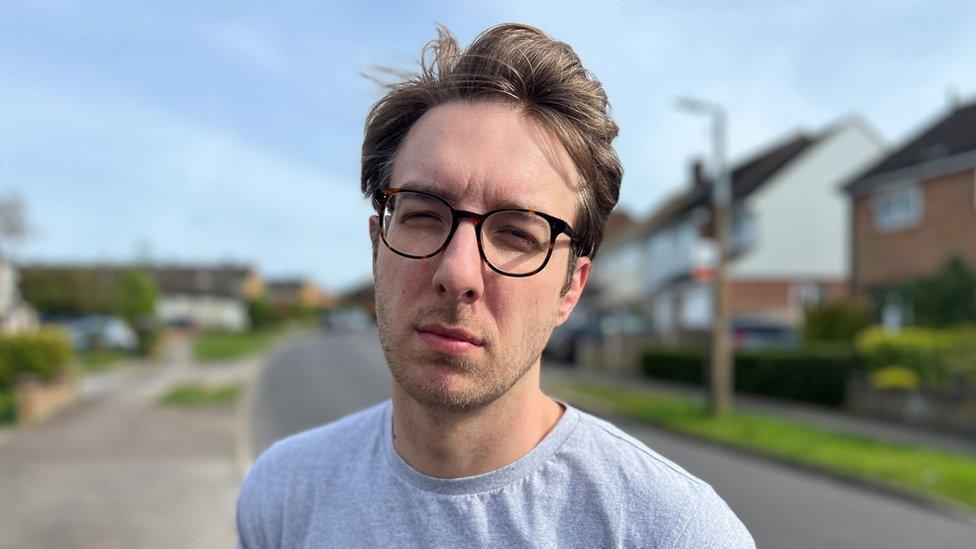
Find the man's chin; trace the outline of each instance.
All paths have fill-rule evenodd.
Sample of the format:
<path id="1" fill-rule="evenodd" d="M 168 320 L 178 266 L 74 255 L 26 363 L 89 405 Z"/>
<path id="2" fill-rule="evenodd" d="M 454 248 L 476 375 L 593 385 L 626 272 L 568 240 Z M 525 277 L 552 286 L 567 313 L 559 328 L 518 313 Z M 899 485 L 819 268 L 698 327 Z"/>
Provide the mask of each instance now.
<path id="1" fill-rule="evenodd" d="M 485 391 L 486 387 L 472 378 L 469 372 L 455 370 L 443 365 L 435 365 L 422 372 L 413 372 L 409 374 L 393 371 L 393 378 L 403 394 L 430 410 L 450 412 L 468 412 L 486 406 L 502 395 L 489 391 Z"/>

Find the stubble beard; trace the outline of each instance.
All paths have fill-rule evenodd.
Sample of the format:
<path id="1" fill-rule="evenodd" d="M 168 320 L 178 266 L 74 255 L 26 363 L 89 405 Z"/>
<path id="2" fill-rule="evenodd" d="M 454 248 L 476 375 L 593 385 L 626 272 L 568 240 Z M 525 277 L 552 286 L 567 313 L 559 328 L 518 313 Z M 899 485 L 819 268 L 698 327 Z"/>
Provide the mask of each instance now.
<path id="1" fill-rule="evenodd" d="M 434 322 L 473 328 L 471 321 L 456 307 L 432 307 L 417 312 L 412 318 L 395 321 L 395 315 L 388 313 L 387 306 L 390 302 L 377 284 L 376 302 L 377 322 L 382 348 L 394 381 L 408 397 L 431 410 L 458 413 L 480 409 L 496 401 L 510 390 L 532 367 L 538 360 L 551 326 L 531 326 L 526 337 L 500 345 L 481 330 L 478 334 L 486 337 L 484 359 L 479 361 L 468 357 L 447 355 L 428 350 L 418 350 L 410 347 L 408 341 L 412 338 L 413 326 Z M 434 364 L 449 367 L 465 378 L 465 386 L 462 390 L 450 383 L 435 383 L 424 369 Z"/>

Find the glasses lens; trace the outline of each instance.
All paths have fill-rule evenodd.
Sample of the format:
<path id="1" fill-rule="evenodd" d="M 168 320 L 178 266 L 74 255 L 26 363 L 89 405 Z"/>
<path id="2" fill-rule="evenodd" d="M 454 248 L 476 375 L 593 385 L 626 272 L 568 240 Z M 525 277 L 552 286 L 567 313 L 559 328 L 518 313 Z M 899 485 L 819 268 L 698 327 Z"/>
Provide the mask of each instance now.
<path id="1" fill-rule="evenodd" d="M 549 253 L 551 230 L 549 222 L 540 216 L 531 212 L 503 211 L 493 214 L 485 219 L 482 229 L 483 248 L 487 259 L 491 265 L 503 272 L 515 275 L 531 273 L 543 265 Z"/>
<path id="2" fill-rule="evenodd" d="M 405 191 L 390 196 L 386 203 L 383 215 L 383 223 L 385 239 L 388 245 L 399 253 L 412 256 L 427 256 L 438 250 L 444 243 L 451 229 L 452 219 L 450 207 L 445 203 L 435 198 L 421 194 Z"/>

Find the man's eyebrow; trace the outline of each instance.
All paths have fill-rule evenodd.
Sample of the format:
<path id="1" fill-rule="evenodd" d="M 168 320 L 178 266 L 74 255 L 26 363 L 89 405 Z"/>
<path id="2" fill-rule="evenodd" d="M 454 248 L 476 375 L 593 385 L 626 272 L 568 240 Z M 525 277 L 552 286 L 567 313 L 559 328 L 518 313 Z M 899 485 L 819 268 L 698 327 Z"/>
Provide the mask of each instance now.
<path id="1" fill-rule="evenodd" d="M 454 206 L 460 201 L 461 196 L 450 190 L 437 188 L 427 182 L 413 180 L 402 184 L 400 188 L 425 192 L 444 198 Z M 544 211 L 544 209 L 510 199 L 505 198 L 495 201 L 493 201 L 489 210 L 511 209 L 540 211 Z"/>

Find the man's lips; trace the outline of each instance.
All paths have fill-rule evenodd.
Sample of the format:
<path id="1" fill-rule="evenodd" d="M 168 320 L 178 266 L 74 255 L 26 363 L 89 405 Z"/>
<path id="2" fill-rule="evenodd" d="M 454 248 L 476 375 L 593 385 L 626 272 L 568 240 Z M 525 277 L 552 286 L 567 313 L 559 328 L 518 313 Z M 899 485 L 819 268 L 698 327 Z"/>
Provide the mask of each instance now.
<path id="1" fill-rule="evenodd" d="M 455 328 L 440 324 L 433 323 L 419 326 L 416 329 L 417 334 L 424 343 L 433 350 L 447 354 L 466 354 L 484 346 L 484 340 L 473 333 L 462 328 Z"/>

